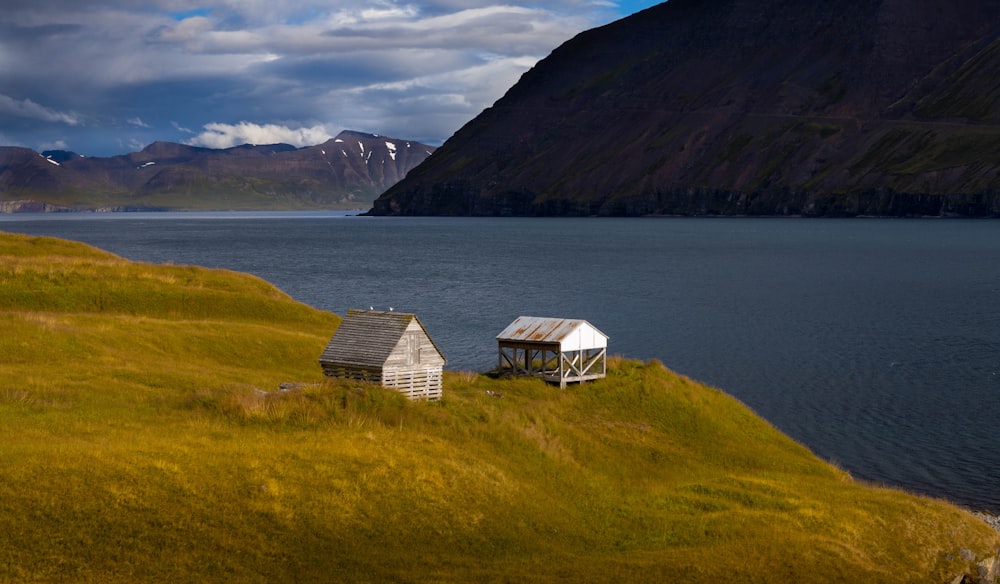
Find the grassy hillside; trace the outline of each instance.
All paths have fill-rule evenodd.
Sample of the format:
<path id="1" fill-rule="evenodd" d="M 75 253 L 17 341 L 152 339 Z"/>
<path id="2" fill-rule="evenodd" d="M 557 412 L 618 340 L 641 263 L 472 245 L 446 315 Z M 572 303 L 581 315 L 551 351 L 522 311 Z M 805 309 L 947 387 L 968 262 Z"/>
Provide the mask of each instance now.
<path id="1" fill-rule="evenodd" d="M 778 582 L 940 582 L 969 568 L 958 554 L 963 547 L 983 557 L 1000 547 L 998 533 L 949 504 L 858 483 L 781 434 L 729 396 L 649 363 L 614 359 L 607 380 L 561 391 L 535 380 L 495 380 L 469 373 L 445 373 L 445 400 L 413 404 L 391 391 L 356 383 L 323 382 L 316 359 L 340 319 L 298 304 L 260 279 L 224 271 L 132 263 L 80 244 L 0 233 L 0 582 L 273 581 Z M 277 391 L 281 382 L 306 383 L 293 391 Z"/>

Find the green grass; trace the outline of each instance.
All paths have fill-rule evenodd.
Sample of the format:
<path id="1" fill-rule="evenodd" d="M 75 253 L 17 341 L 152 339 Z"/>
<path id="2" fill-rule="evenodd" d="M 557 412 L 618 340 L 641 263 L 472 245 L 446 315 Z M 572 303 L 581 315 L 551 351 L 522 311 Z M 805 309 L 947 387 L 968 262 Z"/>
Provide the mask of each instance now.
<path id="1" fill-rule="evenodd" d="M 746 133 L 741 133 L 729 141 L 717 157 L 719 163 L 730 163 L 735 162 L 747 146 L 751 144 L 754 137 Z"/>
<path id="2" fill-rule="evenodd" d="M 963 118 L 983 121 L 997 119 L 997 102 L 1000 97 L 1000 84 L 994 77 L 977 75 L 976 71 L 995 69 L 1000 60 L 1000 42 L 995 41 L 961 66 L 959 70 L 938 85 L 936 89 L 920 101 L 915 112 L 917 116 L 925 119 L 946 118 Z"/>
<path id="3" fill-rule="evenodd" d="M 443 401 L 410 403 L 396 392 L 361 383 L 324 381 L 316 360 L 340 319 L 301 305 L 257 278 L 225 271 L 131 263 L 88 246 L 0 233 L 0 582 L 273 581 L 776 582 L 940 582 L 969 568 L 957 554 L 964 547 L 982 557 L 1000 545 L 997 533 L 951 504 L 864 484 L 819 459 L 726 394 L 671 372 L 658 363 L 612 358 L 608 379 L 562 390 L 532 379 L 493 379 L 473 373 L 446 372 Z M 279 383 L 301 382 L 293 391 L 278 391 Z"/>

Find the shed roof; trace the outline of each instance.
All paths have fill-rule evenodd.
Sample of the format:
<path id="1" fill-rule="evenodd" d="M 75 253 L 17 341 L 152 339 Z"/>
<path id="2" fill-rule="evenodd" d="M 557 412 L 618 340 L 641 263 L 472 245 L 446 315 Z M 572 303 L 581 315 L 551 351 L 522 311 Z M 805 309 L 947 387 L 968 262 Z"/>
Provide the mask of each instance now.
<path id="1" fill-rule="evenodd" d="M 606 347 L 608 336 L 603 333 L 587 321 L 580 319 L 574 319 L 520 316 L 504 329 L 497 337 L 498 341 L 504 341 L 549 344 L 559 344 L 562 350 L 570 350 Z"/>
<path id="2" fill-rule="evenodd" d="M 443 355 L 418 318 L 413 314 L 389 311 L 390 312 L 351 309 L 332 337 L 320 358 L 320 362 L 378 368 L 382 366 L 387 360 L 412 322 L 416 322 L 443 360 Z"/>

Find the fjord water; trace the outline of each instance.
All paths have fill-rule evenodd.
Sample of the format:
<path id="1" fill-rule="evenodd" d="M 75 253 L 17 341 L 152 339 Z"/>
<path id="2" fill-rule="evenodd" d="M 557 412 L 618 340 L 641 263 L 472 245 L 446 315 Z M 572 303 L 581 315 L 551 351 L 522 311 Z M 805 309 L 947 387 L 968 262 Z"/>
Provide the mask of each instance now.
<path id="1" fill-rule="evenodd" d="M 155 214 L 1 216 L 0 230 L 56 236 L 83 241 L 134 260 L 219 267 L 258 274 L 304 303 L 341 314 L 354 307 L 416 312 L 449 360 L 448 369 L 487 371 L 496 363 L 495 335 L 519 315 L 584 318 L 610 336 L 610 352 L 634 358 L 659 359 L 670 368 L 728 392 L 825 459 L 833 461 L 857 477 L 947 498 L 972 508 L 1000 511 L 1000 222 L 964 220 L 802 219 L 574 219 L 362 218 L 336 213 L 175 213 Z"/>

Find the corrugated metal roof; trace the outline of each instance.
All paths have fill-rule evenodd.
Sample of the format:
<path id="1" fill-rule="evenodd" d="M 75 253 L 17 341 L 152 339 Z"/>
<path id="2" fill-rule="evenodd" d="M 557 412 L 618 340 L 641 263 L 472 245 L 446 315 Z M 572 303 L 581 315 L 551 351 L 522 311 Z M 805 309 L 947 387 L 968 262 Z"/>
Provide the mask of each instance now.
<path id="1" fill-rule="evenodd" d="M 502 341 L 516 341 L 542 343 L 560 343 L 568 336 L 583 326 L 589 327 L 598 334 L 606 338 L 608 337 L 585 320 L 579 319 L 551 318 L 543 317 L 520 316 L 504 329 L 496 338 Z"/>
<path id="2" fill-rule="evenodd" d="M 443 359 L 443 355 L 418 318 L 413 314 L 397 312 L 368 311 L 351 309 L 334 334 L 320 358 L 321 363 L 378 368 L 384 364 L 394 350 L 410 323 L 415 320 L 434 346 Z"/>

